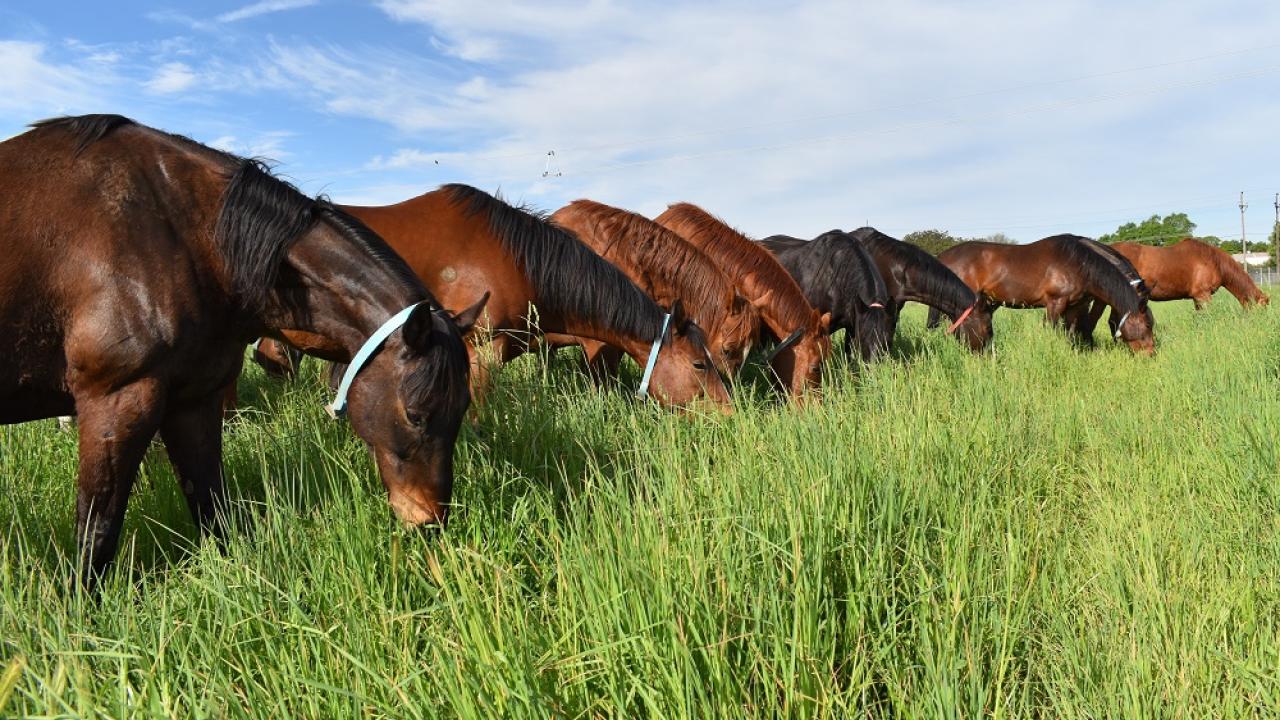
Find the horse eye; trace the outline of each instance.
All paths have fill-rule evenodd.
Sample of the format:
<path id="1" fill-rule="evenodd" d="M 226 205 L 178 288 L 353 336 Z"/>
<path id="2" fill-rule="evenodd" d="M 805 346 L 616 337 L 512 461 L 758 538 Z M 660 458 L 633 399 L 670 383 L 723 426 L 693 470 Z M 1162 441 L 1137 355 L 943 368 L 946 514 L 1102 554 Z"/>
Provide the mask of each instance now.
<path id="1" fill-rule="evenodd" d="M 410 424 L 416 426 L 422 426 L 423 415 L 415 411 L 406 411 L 406 417 Z"/>
<path id="2" fill-rule="evenodd" d="M 706 363 L 702 361 L 696 361 L 692 364 L 694 368 L 700 371 L 704 371 L 708 369 L 708 367 Z"/>

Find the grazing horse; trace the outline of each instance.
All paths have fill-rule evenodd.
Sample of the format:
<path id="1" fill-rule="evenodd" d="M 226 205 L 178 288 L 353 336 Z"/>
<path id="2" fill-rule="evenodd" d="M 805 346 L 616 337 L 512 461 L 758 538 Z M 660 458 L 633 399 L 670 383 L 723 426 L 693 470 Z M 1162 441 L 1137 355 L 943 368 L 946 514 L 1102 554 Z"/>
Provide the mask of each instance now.
<path id="1" fill-rule="evenodd" d="M 1244 307 L 1269 304 L 1269 297 L 1258 288 L 1245 270 L 1224 251 L 1194 238 L 1186 238 L 1168 247 L 1147 246 L 1134 243 L 1116 243 L 1110 247 L 1128 259 L 1151 288 L 1151 299 L 1156 301 L 1192 299 L 1197 310 L 1201 310 L 1220 287 L 1225 287 Z"/>
<path id="2" fill-rule="evenodd" d="M 896 328 L 902 307 L 909 301 L 924 304 L 951 318 L 952 322 L 948 331 L 963 339 L 974 352 L 986 348 L 993 336 L 992 309 L 954 273 L 930 253 L 917 246 L 891 237 L 869 227 L 863 227 L 849 234 L 869 252 L 880 272 L 892 299 L 889 315 L 892 333 Z"/>
<path id="3" fill-rule="evenodd" d="M 1076 235 L 1058 235 L 1024 245 L 1012 245 L 984 242 L 965 242 L 945 250 L 938 258 L 994 309 L 1000 305 L 1018 308 L 1045 307 L 1047 319 L 1051 324 L 1077 330 L 1074 320 L 1096 299 L 1120 312 L 1121 318 L 1116 337 L 1124 340 L 1133 351 L 1149 355 L 1154 353 L 1154 322 L 1145 301 L 1111 257 L 1095 248 L 1096 242 Z M 930 325 L 938 323 L 938 310 L 930 310 Z"/>
<path id="4" fill-rule="evenodd" d="M 733 376 L 743 363 L 759 330 L 759 315 L 749 303 L 736 293 L 733 284 L 702 251 L 672 232 L 639 214 L 590 200 L 579 199 L 556 211 L 550 221 L 571 231 L 598 254 L 621 270 L 660 305 L 671 306 L 678 300 L 707 335 L 713 361 L 721 372 Z M 587 348 L 589 359 L 603 350 L 597 342 Z"/>
<path id="5" fill-rule="evenodd" d="M 845 350 L 852 353 L 855 336 L 862 360 L 869 362 L 887 353 L 892 343 L 893 336 L 888 307 L 892 300 L 876 264 L 864 247 L 840 230 L 831 230 L 809 241 L 785 235 L 774 235 L 758 242 L 768 249 L 798 283 L 810 304 L 817 310 L 831 314 L 829 332 L 845 329 Z"/>
<path id="6" fill-rule="evenodd" d="M 1083 238 L 1082 242 L 1088 247 L 1102 256 L 1124 275 L 1126 280 L 1139 296 L 1141 310 L 1147 317 L 1150 324 L 1154 327 L 1154 317 L 1150 308 L 1151 291 L 1145 280 L 1127 258 L 1110 246 L 1091 239 Z M 1107 305 L 1100 300 L 1094 299 L 1091 304 L 1067 315 L 1063 320 L 1066 324 L 1083 343 L 1094 346 L 1094 330 L 1099 319 Z M 1117 337 L 1119 317 L 1113 310 L 1109 319 L 1110 330 L 1113 337 Z"/>
<path id="7" fill-rule="evenodd" d="M 85 587 L 93 589 L 116 552 L 131 486 L 153 435 L 160 434 L 198 529 L 221 536 L 225 492 L 221 468 L 222 391 L 240 370 L 245 343 L 261 335 L 279 336 L 321 357 L 348 362 L 391 317 L 399 322 L 349 387 L 349 417 L 354 429 L 370 446 L 394 510 L 406 523 L 444 522 L 452 489 L 454 444 L 469 402 L 467 358 L 462 336 L 481 307 L 457 317 L 445 313 L 404 263 L 374 234 L 328 203 L 311 200 L 258 164 L 109 114 L 44 120 L 27 133 L 0 143 L 0 243 L 0 332 L 12 348 L 0 357 L 0 424 L 73 414 L 78 415 L 79 465 L 76 516 Z"/>
<path id="8" fill-rule="evenodd" d="M 831 351 L 827 330 L 831 320 L 830 313 L 820 314 L 810 305 L 798 284 L 768 251 L 708 212 L 690 203 L 678 203 L 671 206 L 654 220 L 700 249 L 734 281 L 737 291 L 759 311 L 763 328 L 783 345 L 774 355 L 770 365 L 794 397 L 820 382 L 822 364 Z"/>
<path id="9" fill-rule="evenodd" d="M 704 397 L 727 408 L 731 401 L 726 387 L 710 362 L 703 330 L 673 307 L 669 330 L 663 309 L 614 266 L 600 257 L 570 232 L 534 213 L 470 186 L 453 184 L 394 205 L 377 207 L 346 206 L 342 208 L 383 236 L 449 309 L 482 292 L 492 292 L 484 314 L 492 337 L 492 359 L 505 363 L 527 350 L 542 332 L 591 338 L 622 349 L 644 368 L 654 345 L 659 347 L 651 383 L 655 397 L 672 405 L 684 405 Z M 472 342 L 473 373 L 480 377 L 489 369 L 479 348 Z"/>

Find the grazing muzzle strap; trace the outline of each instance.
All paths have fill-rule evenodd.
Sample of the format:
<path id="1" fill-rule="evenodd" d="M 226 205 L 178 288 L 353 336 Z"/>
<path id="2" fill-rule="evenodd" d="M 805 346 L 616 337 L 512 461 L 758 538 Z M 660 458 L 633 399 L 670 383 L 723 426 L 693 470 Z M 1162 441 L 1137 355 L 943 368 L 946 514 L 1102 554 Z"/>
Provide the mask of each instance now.
<path id="1" fill-rule="evenodd" d="M 370 336 L 355 354 L 343 375 L 334 399 L 326 408 L 329 415 L 335 419 L 345 416 L 347 409 L 347 397 L 351 386 L 356 376 L 372 356 L 392 333 L 403 326 L 413 312 L 423 302 L 419 302 L 405 308 L 389 319 Z"/>
<path id="2" fill-rule="evenodd" d="M 796 343 L 804 333 L 804 328 L 802 327 L 795 330 L 768 354 L 765 360 L 766 364 L 771 363 L 776 357 L 779 354 Z"/>
<path id="3" fill-rule="evenodd" d="M 947 330 L 945 334 L 953 334 L 958 327 L 971 315 L 975 308 L 978 301 L 976 301 L 963 311 Z"/>
<path id="4" fill-rule="evenodd" d="M 647 396 L 651 378 L 654 371 L 660 350 L 666 337 L 671 317 L 671 313 L 665 313 L 660 334 L 653 343 L 645 366 L 641 382 L 637 392 L 637 397 L 643 398 Z"/>

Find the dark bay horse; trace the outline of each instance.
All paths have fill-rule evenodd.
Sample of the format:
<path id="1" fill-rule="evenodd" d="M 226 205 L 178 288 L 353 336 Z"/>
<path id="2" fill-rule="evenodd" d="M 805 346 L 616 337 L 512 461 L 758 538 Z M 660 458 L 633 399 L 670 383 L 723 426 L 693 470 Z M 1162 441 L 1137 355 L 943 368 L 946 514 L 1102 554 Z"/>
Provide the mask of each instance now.
<path id="1" fill-rule="evenodd" d="M 394 205 L 378 207 L 343 207 L 384 237 L 447 308 L 461 307 L 482 293 L 491 292 L 484 318 L 492 335 L 492 358 L 504 363 L 523 353 L 543 332 L 590 338 L 624 350 L 643 368 L 664 327 L 664 310 L 622 272 L 599 256 L 573 234 L 538 214 L 467 185 L 453 184 Z M 663 402 L 681 406 L 702 397 L 726 407 L 731 403 L 728 391 L 714 367 L 709 362 L 704 332 L 693 320 L 676 316 L 660 347 L 652 377 L 653 394 Z M 473 372 L 481 375 L 486 369 L 473 342 Z"/>
<path id="2" fill-rule="evenodd" d="M 25 134 L 0 143 L 0 243 L 0 330 L 11 348 L 0 357 L 0 423 L 14 423 L 61 415 L 78 414 L 79 454 L 77 529 L 87 586 L 92 588 L 116 552 L 130 489 L 151 438 L 159 432 L 198 528 L 220 535 L 225 493 L 221 468 L 222 391 L 240 370 L 245 343 L 261 335 L 283 336 L 311 353 L 346 362 L 394 315 L 404 321 L 365 366 L 350 391 L 349 416 L 354 430 L 369 444 L 394 510 L 407 523 L 444 522 L 452 488 L 454 443 L 469 402 L 467 354 L 461 337 L 481 308 L 457 317 L 446 314 L 408 268 L 377 236 L 337 209 L 304 196 L 260 165 L 113 115 L 95 115 L 42 121 Z"/>
<path id="3" fill-rule="evenodd" d="M 973 351 L 986 348 L 993 336 L 992 309 L 954 273 L 930 253 L 915 245 L 898 240 L 869 227 L 862 227 L 849 234 L 869 252 L 880 272 L 892 300 L 889 309 L 891 332 L 895 330 L 903 305 L 909 301 L 925 304 L 952 319 L 948 331 L 963 339 Z"/>
<path id="4" fill-rule="evenodd" d="M 1095 298 L 1121 313 L 1118 334 L 1134 352 L 1154 354 L 1154 322 L 1146 303 L 1113 258 L 1095 248 L 1096 241 L 1073 235 L 1058 235 L 1024 245 L 1012 245 L 983 242 L 965 242 L 948 249 L 937 257 L 992 307 L 1044 307 L 1049 323 L 1075 331 L 1078 315 L 1086 311 Z M 930 324 L 938 323 L 938 310 L 930 310 Z"/>
<path id="5" fill-rule="evenodd" d="M 733 284 L 703 252 L 687 241 L 642 215 L 590 200 L 579 199 L 556 211 L 550 221 L 571 231 L 602 257 L 620 269 L 659 304 L 670 307 L 679 299 L 688 314 L 706 333 L 713 360 L 720 371 L 732 376 L 743 363 L 759 330 L 759 316 L 755 309 L 736 292 Z"/>
<path id="6" fill-rule="evenodd" d="M 654 220 L 691 243 L 713 260 L 722 271 L 732 279 L 738 292 L 759 311 L 763 329 L 783 344 L 783 349 L 774 355 L 771 366 L 794 397 L 820 382 L 822 364 L 831 351 L 827 330 L 832 316 L 817 311 L 810 305 L 798 284 L 768 251 L 708 212 L 690 203 L 678 203 L 671 206 Z"/>
<path id="7" fill-rule="evenodd" d="M 888 306 L 891 302 L 889 292 L 874 261 L 865 248 L 841 230 L 831 230 L 810 240 L 783 235 L 774 235 L 758 242 L 770 251 L 802 288 L 809 303 L 817 310 L 831 314 L 829 332 L 844 329 L 846 351 L 853 352 L 855 337 L 861 359 L 869 362 L 887 353 L 893 338 Z"/>
<path id="8" fill-rule="evenodd" d="M 1194 238 L 1186 238 L 1170 246 L 1158 247 L 1129 243 L 1117 243 L 1109 246 L 1129 260 L 1151 289 L 1151 299 L 1156 301 L 1192 299 L 1197 310 L 1201 310 L 1219 288 L 1226 288 L 1244 307 L 1269 304 L 1269 297 L 1258 288 L 1247 272 L 1224 251 Z"/>

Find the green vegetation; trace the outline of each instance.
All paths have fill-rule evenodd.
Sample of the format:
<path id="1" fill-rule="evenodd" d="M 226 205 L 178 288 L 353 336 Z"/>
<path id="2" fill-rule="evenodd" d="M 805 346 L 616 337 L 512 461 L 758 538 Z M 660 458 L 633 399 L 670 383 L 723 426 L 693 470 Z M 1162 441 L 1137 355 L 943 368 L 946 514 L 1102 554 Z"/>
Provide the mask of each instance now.
<path id="1" fill-rule="evenodd" d="M 255 368 L 242 388 L 243 413 L 227 429 L 227 465 L 236 498 L 233 538 L 225 552 L 193 540 L 184 505 L 159 446 L 151 452 L 133 496 L 125 548 L 97 603 L 71 592 L 75 439 L 48 421 L 0 430 L 0 716 L 351 717 L 1211 717 L 1273 716 L 1280 711 L 1280 402 L 1280 313 L 1246 312 L 1222 296 L 1206 312 L 1193 314 L 1190 302 L 1157 305 L 1160 354 L 1144 360 L 1102 339 L 1097 351 L 1080 351 L 1042 325 L 1040 311 L 999 311 L 995 352 L 978 358 L 924 325 L 920 307 L 906 315 L 895 360 L 852 375 L 835 367 L 823 401 L 802 408 L 776 407 L 759 391 L 739 392 L 739 411 L 730 418 L 670 413 L 588 387 L 565 359 L 525 358 L 508 368 L 458 450 L 458 512 L 446 534 L 430 536 L 396 527 L 364 450 L 345 425 L 326 418 L 318 365 L 290 387 L 265 380 Z"/>

